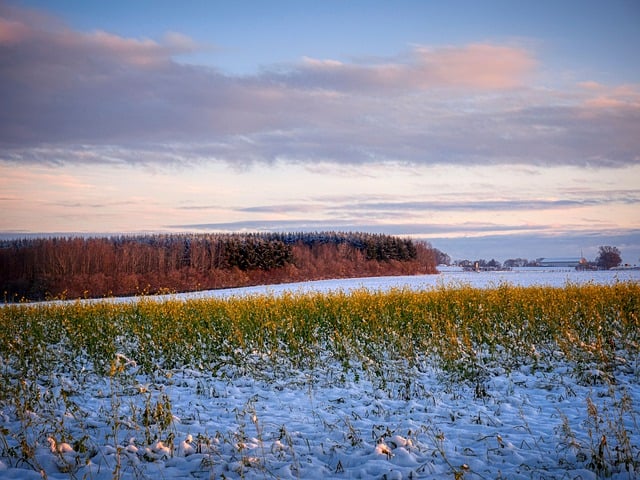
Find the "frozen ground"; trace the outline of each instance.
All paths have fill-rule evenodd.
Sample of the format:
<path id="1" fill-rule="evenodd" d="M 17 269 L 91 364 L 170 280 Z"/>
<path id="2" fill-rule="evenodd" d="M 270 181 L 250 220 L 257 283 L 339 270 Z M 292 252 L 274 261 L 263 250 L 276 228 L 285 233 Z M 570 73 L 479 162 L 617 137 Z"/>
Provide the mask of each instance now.
<path id="1" fill-rule="evenodd" d="M 441 274 L 434 275 L 398 276 L 313 281 L 308 282 L 226 289 L 179 294 L 178 298 L 193 298 L 241 296 L 259 294 L 279 294 L 286 291 L 295 292 L 327 292 L 339 290 L 346 291 L 361 288 L 377 291 L 397 288 L 424 289 L 451 286 L 469 285 L 480 288 L 495 286 L 505 282 L 519 286 L 536 285 L 563 286 L 569 282 L 579 284 L 590 282 L 598 284 L 608 284 L 612 282 L 629 280 L 640 281 L 640 270 L 598 271 L 578 271 L 568 268 L 522 268 L 509 271 L 485 272 L 465 272 L 455 267 L 440 267 Z M 160 296 L 161 299 L 168 296 Z"/>
<path id="2" fill-rule="evenodd" d="M 242 478 L 408 479 L 412 478 L 491 479 L 633 479 L 639 475 L 640 451 L 640 374 L 638 358 L 625 359 L 614 372 L 614 384 L 589 366 L 565 362 L 560 355 L 540 359 L 538 365 L 487 365 L 486 374 L 475 382 L 455 382 L 429 362 L 411 371 L 412 383 L 382 382 L 360 371 L 344 375 L 340 366 L 327 362 L 324 367 L 290 372 L 286 375 L 233 368 L 221 369 L 215 377 L 194 367 L 160 373 L 154 378 L 138 376 L 135 365 L 124 362 L 122 380 L 115 383 L 89 373 L 82 383 L 62 376 L 49 379 L 49 389 L 41 393 L 40 407 L 20 418 L 11 404 L 0 409 L 0 452 L 0 480 L 43 477 L 40 467 L 48 478 L 207 479 Z M 350 289 L 364 287 L 374 290 L 394 287 L 433 288 L 442 285 L 468 284 L 481 287 L 503 283 L 558 285 L 587 282 L 608 283 L 618 280 L 640 280 L 640 272 L 515 271 L 492 273 L 446 272 L 436 276 L 396 277 L 330 281 L 188 294 L 181 297 L 242 295 L 269 292 Z M 5 454 L 20 444 L 9 444 L 21 430 L 28 445 L 36 438 L 51 438 L 50 443 L 38 443 L 32 463 L 21 462 Z M 156 416 L 152 426 L 128 421 L 150 406 Z"/>
<path id="3" fill-rule="evenodd" d="M 577 271 L 571 268 L 523 268 L 506 271 L 484 272 L 466 272 L 457 267 L 440 266 L 440 274 L 404 276 L 371 277 L 325 280 L 212 290 L 174 294 L 150 296 L 145 298 L 161 301 L 168 299 L 191 299 L 215 297 L 220 298 L 239 297 L 253 295 L 277 295 L 287 292 L 301 293 L 310 292 L 350 291 L 363 288 L 373 291 L 383 291 L 395 288 L 406 288 L 416 290 L 467 285 L 480 288 L 492 287 L 505 283 L 522 286 L 535 285 L 544 285 L 560 287 L 568 283 L 579 284 L 591 282 L 597 284 L 608 284 L 618 281 L 640 281 L 640 270 L 596 271 Z M 136 301 L 137 297 L 115 297 L 108 300 L 115 302 L 125 302 Z M 90 298 L 89 302 L 103 300 Z"/>

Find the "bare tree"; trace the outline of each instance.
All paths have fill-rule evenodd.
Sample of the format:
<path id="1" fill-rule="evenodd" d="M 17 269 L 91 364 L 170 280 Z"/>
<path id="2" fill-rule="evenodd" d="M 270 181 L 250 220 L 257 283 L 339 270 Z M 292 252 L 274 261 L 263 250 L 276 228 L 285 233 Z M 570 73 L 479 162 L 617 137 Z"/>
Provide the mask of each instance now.
<path id="1" fill-rule="evenodd" d="M 621 253 L 617 247 L 609 246 L 599 246 L 599 254 L 596 260 L 596 264 L 601 268 L 608 269 L 619 266 L 622 262 L 621 257 Z"/>

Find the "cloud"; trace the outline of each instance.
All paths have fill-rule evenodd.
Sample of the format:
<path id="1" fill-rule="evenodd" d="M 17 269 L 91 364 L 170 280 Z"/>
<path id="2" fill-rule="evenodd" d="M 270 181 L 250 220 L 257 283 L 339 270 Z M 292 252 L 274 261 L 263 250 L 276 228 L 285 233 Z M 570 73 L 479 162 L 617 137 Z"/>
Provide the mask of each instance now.
<path id="1" fill-rule="evenodd" d="M 437 49 L 422 47 L 416 49 L 421 61 L 418 63 L 419 81 L 422 85 L 460 85 L 466 87 L 485 89 L 506 89 L 521 86 L 525 77 L 532 72 L 536 62 L 528 51 L 520 48 L 487 44 L 473 44 L 463 48 L 449 47 L 442 49 Z"/>
<path id="2" fill-rule="evenodd" d="M 9 45 L 22 42 L 29 34 L 29 28 L 22 23 L 17 21 L 0 18 L 0 45 Z"/>
<path id="3" fill-rule="evenodd" d="M 102 31 L 78 32 L 37 11 L 0 6 L 0 99 L 0 162 L 19 163 L 83 163 L 188 164 L 194 162 L 227 162 L 234 165 L 281 161 L 314 165 L 320 162 L 342 164 L 389 163 L 483 165 L 491 164 L 564 165 L 619 167 L 640 162 L 640 87 L 636 85 L 609 87 L 587 81 L 556 90 L 532 84 L 539 61 L 532 52 L 517 46 L 480 43 L 458 46 L 418 46 L 392 57 L 347 62 L 307 58 L 285 65 L 274 65 L 244 76 L 227 75 L 213 68 L 181 64 L 179 56 L 205 48 L 179 32 L 168 32 L 162 39 L 128 38 Z"/>
<path id="4" fill-rule="evenodd" d="M 360 212 L 367 218 L 377 215 L 385 214 L 391 217 L 408 212 L 471 212 L 516 211 L 563 210 L 567 209 L 616 204 L 624 204 L 631 205 L 640 204 L 640 190 L 622 190 L 604 191 L 592 190 L 588 192 L 583 191 L 571 193 L 567 191 L 567 196 L 573 198 L 553 199 L 539 199 L 509 198 L 492 200 L 462 199 L 452 201 L 434 200 L 382 200 L 361 195 L 357 197 L 348 197 L 323 201 L 319 199 L 307 202 L 289 203 L 269 205 L 261 205 L 237 208 L 235 212 L 244 213 L 276 214 L 298 212 L 307 213 L 325 211 L 334 214 L 352 214 Z"/>
<path id="5" fill-rule="evenodd" d="M 224 232 L 253 231 L 271 232 L 324 231 L 359 231 L 373 233 L 381 233 L 395 235 L 436 235 L 458 233 L 468 234 L 540 230 L 545 230 L 548 226 L 528 225 L 499 225 L 491 223 L 481 223 L 465 222 L 461 224 L 391 223 L 360 223 L 359 219 L 334 220 L 294 219 L 284 220 L 253 220 L 230 222 L 167 225 L 165 228 L 176 230 L 191 230 Z"/>
<path id="6" fill-rule="evenodd" d="M 296 85 L 310 86 L 323 89 L 348 90 L 360 90 L 364 88 L 387 90 L 407 89 L 412 90 L 459 87 L 486 90 L 514 88 L 522 85 L 525 78 L 533 69 L 536 63 L 529 51 L 520 48 L 487 44 L 472 44 L 460 47 L 435 47 L 418 46 L 411 51 L 406 61 L 400 62 L 401 58 L 393 58 L 375 63 L 363 64 L 348 64 L 334 60 L 321 60 L 305 57 L 301 65 L 296 66 L 293 71 L 278 78 L 291 81 Z"/>
<path id="7" fill-rule="evenodd" d="M 123 206 L 138 205 L 142 202 L 126 201 L 122 201 L 102 202 L 98 203 L 82 202 L 60 201 L 62 202 L 43 202 L 44 205 L 62 207 L 66 209 L 103 209 L 110 208 L 116 206 Z"/>
<path id="8" fill-rule="evenodd" d="M 184 206 L 180 206 L 174 207 L 178 210 L 197 211 L 217 210 L 221 209 L 219 205 L 188 205 Z"/>

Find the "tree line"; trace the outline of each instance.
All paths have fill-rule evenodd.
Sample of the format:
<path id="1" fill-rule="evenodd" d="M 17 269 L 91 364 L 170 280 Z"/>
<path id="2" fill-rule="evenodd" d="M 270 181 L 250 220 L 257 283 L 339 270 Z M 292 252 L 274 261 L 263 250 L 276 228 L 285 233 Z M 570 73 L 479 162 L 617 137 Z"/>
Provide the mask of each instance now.
<path id="1" fill-rule="evenodd" d="M 50 297 L 65 296 L 69 298 L 105 296 L 221 288 L 324 278 L 423 273 L 436 273 L 436 252 L 429 244 L 388 235 L 353 232 L 301 232 L 296 233 L 198 234 L 189 234 L 95 237 L 61 237 L 18 239 L 0 242 L 0 285 L 6 301 L 21 299 L 38 300 Z"/>

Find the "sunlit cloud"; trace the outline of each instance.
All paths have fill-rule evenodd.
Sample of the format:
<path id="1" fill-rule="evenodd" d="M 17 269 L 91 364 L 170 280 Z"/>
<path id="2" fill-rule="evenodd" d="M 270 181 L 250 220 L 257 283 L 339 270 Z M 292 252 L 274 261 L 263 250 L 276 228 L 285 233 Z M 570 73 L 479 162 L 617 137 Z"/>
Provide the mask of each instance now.
<path id="1" fill-rule="evenodd" d="M 399 235 L 430 235 L 442 233 L 451 234 L 461 232 L 469 233 L 526 231 L 535 230 L 544 230 L 549 227 L 537 225 L 502 225 L 490 223 L 480 223 L 466 222 L 456 225 L 449 224 L 421 223 L 394 223 L 390 222 L 368 223 L 361 223 L 355 218 L 340 220 L 291 219 L 283 220 L 254 220 L 230 222 L 166 225 L 167 228 L 181 230 L 216 231 L 260 231 L 267 232 L 290 231 L 332 231 L 355 230 L 373 233 L 389 233 Z"/>
<path id="2" fill-rule="evenodd" d="M 142 202 L 128 201 L 118 201 L 97 203 L 83 202 L 58 201 L 56 202 L 45 202 L 47 205 L 60 207 L 74 209 L 101 209 L 124 206 L 137 205 L 143 204 Z"/>
<path id="3" fill-rule="evenodd" d="M 168 32 L 160 39 L 128 38 L 104 31 L 78 32 L 54 19 L 19 8 L 0 8 L 0 47 L 3 53 L 0 59 L 0 92 L 5 101 L 0 113 L 0 162 L 19 164 L 99 164 L 188 165 L 194 163 L 221 162 L 242 166 L 276 162 L 354 165 L 389 163 L 424 165 L 566 165 L 619 167 L 640 162 L 640 87 L 633 85 L 605 86 L 589 80 L 555 88 L 534 84 L 540 63 L 534 51 L 516 45 L 477 43 L 459 46 L 416 46 L 390 57 L 348 61 L 306 58 L 286 65 L 268 65 L 256 74 L 237 76 L 225 74 L 213 68 L 181 64 L 178 57 L 205 47 L 180 32 Z"/>
<path id="4" fill-rule="evenodd" d="M 360 90 L 364 88 L 395 90 L 429 89 L 443 87 L 452 88 L 461 87 L 493 90 L 511 88 L 521 86 L 527 75 L 532 72 L 536 62 L 530 52 L 520 48 L 487 44 L 474 44 L 461 47 L 415 47 L 409 54 L 370 64 L 355 63 L 350 64 L 328 59 L 322 60 L 305 57 L 302 63 L 280 77 L 292 79 L 295 85 L 312 86 L 325 89 L 346 90 Z"/>
<path id="5" fill-rule="evenodd" d="M 442 85 L 446 86 L 457 85 L 474 88 L 485 89 L 502 89 L 522 86 L 526 76 L 532 72 L 537 62 L 530 53 L 522 48 L 487 44 L 473 44 L 462 48 L 450 47 L 439 49 L 421 47 L 417 49 L 420 59 L 418 66 L 419 76 L 419 82 L 423 85 Z"/>
<path id="6" fill-rule="evenodd" d="M 361 212 L 366 218 L 370 218 L 376 214 L 386 213 L 390 219 L 400 214 L 407 214 L 411 212 L 461 212 L 524 211 L 532 212 L 544 210 L 563 210 L 597 206 L 621 204 L 632 205 L 640 205 L 640 190 L 625 191 L 606 193 L 599 195 L 595 192 L 584 192 L 582 197 L 556 199 L 524 198 L 509 198 L 493 200 L 461 199 L 446 201 L 438 199 L 398 201 L 384 201 L 368 199 L 366 195 L 361 195 L 356 198 L 321 202 L 317 201 L 253 206 L 236 208 L 235 211 L 243 213 L 252 213 L 271 214 L 303 212 L 307 214 L 325 211 L 337 216 L 340 212 L 349 213 Z"/>
<path id="7" fill-rule="evenodd" d="M 29 36 L 30 30 L 24 23 L 17 21 L 0 18 L 0 45 L 4 46 L 19 43 L 25 40 Z"/>

